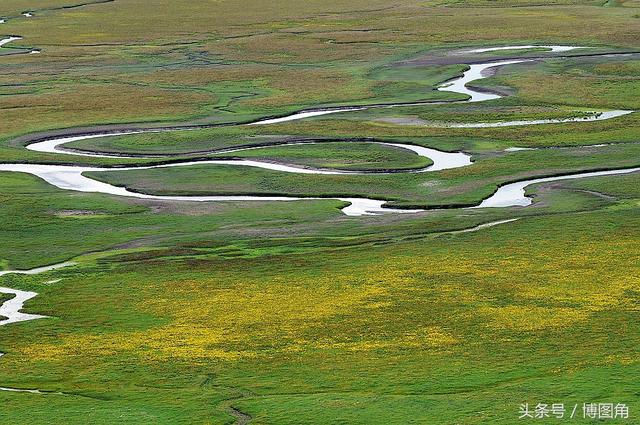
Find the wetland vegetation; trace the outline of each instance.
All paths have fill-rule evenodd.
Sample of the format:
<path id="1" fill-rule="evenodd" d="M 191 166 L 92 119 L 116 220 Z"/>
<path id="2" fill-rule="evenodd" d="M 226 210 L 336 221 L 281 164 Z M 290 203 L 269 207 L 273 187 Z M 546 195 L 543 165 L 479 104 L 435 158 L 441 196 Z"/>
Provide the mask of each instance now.
<path id="1" fill-rule="evenodd" d="M 27 270 L 71 260 L 76 264 L 35 274 L 0 274 L 0 286 L 39 293 L 21 311 L 47 317 L 0 327 L 0 423 L 49 424 L 53 415 L 63 423 L 350 424 L 511 424 L 518 421 L 520 404 L 625 403 L 632 419 L 613 419 L 610 423 L 633 423 L 640 411 L 636 385 L 640 375 L 638 311 L 640 288 L 640 173 L 547 182 L 525 187 L 532 206 L 469 209 L 511 181 L 592 171 L 640 167 L 640 112 L 600 121 L 483 128 L 450 128 L 433 124 L 565 119 L 611 110 L 640 111 L 640 3 L 634 1 L 528 0 L 330 1 L 236 2 L 144 1 L 4 0 L 0 6 L 0 39 L 20 35 L 0 48 L 0 164 L 94 166 L 82 176 L 143 194 L 307 197 L 283 202 L 244 199 L 227 202 L 145 199 L 71 190 L 53 173 L 48 181 L 24 172 L 0 171 L 0 270 Z M 475 64 L 516 58 L 527 61 L 493 68 L 469 86 L 497 98 L 468 104 L 465 94 L 437 90 Z M 434 172 L 418 172 L 436 161 L 397 144 L 468 154 L 471 163 Z M 386 206 L 424 210 L 403 214 L 393 210 L 354 217 L 343 214 L 348 198 L 388 201 Z M 299 167 L 308 173 L 213 163 L 157 168 L 148 165 L 195 160 L 232 159 Z M 245 125 L 256 120 L 337 106 L 376 106 L 265 125 Z M 97 133 L 104 137 L 78 138 L 49 153 L 27 148 L 36 141 Z M 472 53 L 473 49 L 520 45 L 587 46 L 583 49 L 553 52 L 539 47 Z M 350 174 L 313 174 L 318 168 Z M 143 129 L 156 131 L 131 134 L 111 134 Z M 14 298 L 0 292 L 0 304 Z"/>

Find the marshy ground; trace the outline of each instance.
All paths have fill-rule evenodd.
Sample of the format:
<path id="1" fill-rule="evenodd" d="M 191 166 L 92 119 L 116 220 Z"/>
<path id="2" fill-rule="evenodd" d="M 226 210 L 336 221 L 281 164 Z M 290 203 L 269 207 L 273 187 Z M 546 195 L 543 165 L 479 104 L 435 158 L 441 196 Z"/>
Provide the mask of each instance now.
<path id="1" fill-rule="evenodd" d="M 580 117 L 596 111 L 640 110 L 638 2 L 547 1 L 386 1 L 272 2 L 109 1 L 81 4 L 68 0 L 5 0 L 0 7 L 0 34 L 22 36 L 0 48 L 0 163 L 34 163 L 117 167 L 225 156 L 215 150 L 255 146 L 269 147 L 233 152 L 234 157 L 314 168 L 361 171 L 402 170 L 393 174 L 307 175 L 244 167 L 199 165 L 160 169 L 90 172 L 87 176 L 141 192 L 157 194 L 260 194 L 315 197 L 356 196 L 388 200 L 392 206 L 438 208 L 418 213 L 349 217 L 341 213 L 344 202 L 328 199 L 276 202 L 201 203 L 139 199 L 63 190 L 25 173 L 0 172 L 0 267 L 24 270 L 74 259 L 79 264 L 36 275 L 1 275 L 0 286 L 38 292 L 23 311 L 49 317 L 0 327 L 0 387 L 43 392 L 0 391 L 0 422 L 46 424 L 54 415 L 65 423 L 207 423 L 296 424 L 515 423 L 520 403 L 627 403 L 632 420 L 640 407 L 636 391 L 639 374 L 637 310 L 640 291 L 640 173 L 560 181 L 527 187 L 535 202 L 527 208 L 463 209 L 455 206 L 476 204 L 507 182 L 528 178 L 640 166 L 640 113 L 607 120 L 491 128 L 450 128 L 432 123 L 476 123 Z M 31 151 L 24 146 L 43 137 L 105 130 L 211 124 L 227 125 L 186 131 L 134 134 L 79 140 L 64 147 L 132 156 L 108 158 Z M 436 88 L 465 71 L 468 60 L 490 61 L 529 56 L 533 61 L 506 66 L 472 85 L 506 96 L 479 103 L 456 103 L 466 97 Z M 262 117 L 280 116 L 309 108 L 426 101 L 449 103 L 360 110 L 262 126 L 240 125 Z M 410 144 L 472 155 L 473 165 L 431 173 L 404 172 L 429 165 L 429 159 L 376 141 Z M 538 48 L 469 54 L 469 49 L 528 44 L 588 46 L 578 51 L 554 53 Z M 287 143 L 312 140 L 321 143 L 293 145 Z"/>

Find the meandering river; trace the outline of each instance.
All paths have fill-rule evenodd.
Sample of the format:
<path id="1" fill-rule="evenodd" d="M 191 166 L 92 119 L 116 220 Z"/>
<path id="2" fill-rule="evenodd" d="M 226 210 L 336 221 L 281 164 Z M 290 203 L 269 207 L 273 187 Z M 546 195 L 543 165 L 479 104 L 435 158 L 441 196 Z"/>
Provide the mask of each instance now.
<path id="1" fill-rule="evenodd" d="M 161 196 L 138 193 L 86 177 L 83 173 L 92 171 L 125 170 L 139 170 L 197 165 L 227 165 L 257 167 L 275 171 L 306 174 L 363 174 L 355 171 L 321 169 L 241 159 L 212 159 L 200 161 L 186 161 L 170 164 L 116 168 L 34 164 L 0 164 L 0 171 L 19 172 L 32 174 L 61 189 L 83 192 L 93 192 L 146 199 L 207 202 L 226 201 L 289 201 L 320 198 L 277 196 Z M 562 180 L 639 172 L 640 168 L 579 173 L 561 176 L 528 179 L 504 185 L 475 208 L 526 206 L 532 202 L 525 194 L 526 187 L 533 184 Z M 489 69 L 526 62 L 530 59 L 514 59 L 472 65 L 460 76 L 442 85 L 437 89 L 469 96 L 466 102 L 480 102 L 501 98 L 501 94 L 478 90 L 468 86 L 470 82 L 485 78 Z M 173 128 L 87 134 L 46 139 L 29 145 L 27 149 L 39 152 L 92 157 L 112 157 L 117 155 L 104 153 L 64 149 L 64 145 L 71 142 L 88 139 L 146 132 L 177 131 L 181 129 Z M 471 156 L 462 152 L 445 152 L 430 148 L 410 144 L 375 142 L 380 144 L 408 150 L 434 161 L 430 167 L 402 172 L 434 172 L 472 165 Z M 24 303 L 36 296 L 36 292 L 0 287 L 0 292 L 12 297 L 0 305 L 0 326 L 14 323 L 42 318 L 47 316 L 22 313 Z M 421 104 L 433 104 L 442 102 L 420 102 L 422 103 L 341 107 L 302 111 L 281 117 L 261 119 L 245 125 L 269 125 L 332 114 L 365 110 L 373 108 L 390 108 Z M 444 124 L 450 127 L 494 127 L 603 120 L 615 118 L 635 112 L 620 110 L 616 111 L 604 111 L 581 117 L 561 119 L 508 121 L 496 123 L 472 123 Z M 377 214 L 384 212 L 413 213 L 423 210 L 385 208 L 385 201 L 366 198 L 336 198 L 349 204 L 341 210 L 345 215 L 354 216 Z M 469 50 L 468 53 L 482 53 L 505 50 L 544 48 L 554 52 L 564 52 L 580 48 L 576 46 L 504 46 Z M 68 262 L 29 270 L 0 271 L 0 277 L 11 273 L 33 275 L 75 264 Z M 515 218 L 486 223 L 472 228 L 444 233 L 462 233 L 478 231 L 490 227 L 515 221 Z M 20 392 L 42 394 L 41 390 L 0 387 L 0 391 Z M 0 40 L 0 48 L 22 38 L 17 36 L 9 36 Z M 225 153 L 262 148 L 262 147 L 227 149 Z M 28 53 L 40 53 L 39 49 L 31 49 Z M 31 17 L 33 13 L 25 12 L 23 17 Z"/>
<path id="2" fill-rule="evenodd" d="M 212 159 L 200 161 L 186 161 L 161 165 L 119 168 L 26 164 L 0 164 L 0 171 L 12 171 L 33 174 L 61 189 L 85 192 L 95 192 L 146 199 L 205 202 L 226 201 L 293 201 L 303 199 L 320 199 L 311 197 L 265 196 L 160 196 L 133 192 L 127 189 L 88 178 L 83 173 L 93 171 L 119 171 L 203 165 L 227 165 L 255 167 L 283 172 L 306 174 L 363 174 L 365 172 L 305 167 L 242 159 Z M 500 94 L 482 91 L 469 87 L 468 83 L 485 78 L 489 69 L 526 62 L 530 59 L 514 59 L 472 65 L 460 76 L 441 85 L 438 90 L 453 92 L 469 96 L 468 102 L 478 102 L 501 98 Z M 147 132 L 180 131 L 195 129 L 191 128 L 157 129 L 94 133 L 45 139 L 28 145 L 27 149 L 39 152 L 92 157 L 129 157 L 124 155 L 64 149 L 64 144 L 82 140 Z M 472 165 L 471 156 L 462 152 L 446 152 L 415 145 L 377 142 L 381 144 L 410 150 L 433 161 L 433 165 L 417 170 L 406 170 L 403 172 L 433 172 Z M 484 200 L 478 207 L 497 207 L 529 205 L 530 201 L 525 195 L 523 190 L 515 190 L 516 185 L 523 188 L 534 183 L 543 182 L 538 179 L 529 179 L 503 186 L 492 196 Z M 385 107 L 399 107 L 405 104 L 357 106 L 302 111 L 281 117 L 258 120 L 245 125 L 268 125 L 325 115 Z M 366 198 L 336 198 L 351 205 L 342 209 L 344 214 L 355 216 L 377 214 L 384 212 L 398 212 L 405 213 L 423 211 L 418 209 L 385 208 L 385 201 Z M 610 119 L 628 114 L 634 111 L 605 111 L 588 116 L 556 120 L 515 121 L 500 123 L 450 124 L 459 127 L 474 127 L 537 124 L 576 121 L 588 121 Z M 540 47 L 559 52 L 580 48 L 575 46 L 529 46 L 507 46 L 473 50 L 477 53 L 499 50 L 528 49 Z M 588 176 L 588 172 L 558 177 L 551 177 L 543 181 L 550 181 Z M 630 173 L 634 169 L 607 171 L 600 175 Z M 260 149 L 260 147 L 229 149 L 225 152 L 236 152 L 247 149 Z"/>
<path id="3" fill-rule="evenodd" d="M 321 169 L 241 159 L 211 159 L 200 161 L 188 161 L 159 165 L 117 168 L 35 164 L 0 164 L 0 171 L 19 172 L 32 174 L 61 189 L 83 192 L 93 192 L 146 199 L 207 202 L 226 201 L 289 201 L 321 198 L 279 196 L 160 196 L 133 192 L 127 189 L 88 178 L 83 173 L 92 171 L 127 170 L 139 170 L 197 165 L 228 165 L 257 167 L 274 171 L 308 174 L 363 174 L 356 171 Z M 640 168 L 579 173 L 561 176 L 528 179 L 504 185 L 474 208 L 521 206 L 529 205 L 532 200 L 525 195 L 525 188 L 532 184 L 572 179 L 638 172 Z M 466 102 L 479 102 L 501 98 L 500 94 L 478 90 L 468 86 L 470 82 L 485 78 L 489 69 L 526 62 L 530 59 L 514 59 L 472 65 L 460 76 L 441 85 L 438 90 L 458 93 L 469 96 Z M 135 130 L 131 131 L 94 133 L 45 139 L 28 145 L 27 149 L 39 152 L 92 157 L 113 157 L 113 154 L 65 149 L 64 144 L 87 139 L 150 132 L 189 130 L 196 127 L 186 128 Z M 434 162 L 431 166 L 415 170 L 406 170 L 402 172 L 434 172 L 472 165 L 471 156 L 462 152 L 445 152 L 431 148 L 408 144 L 376 142 L 381 144 L 409 150 Z M 33 292 L 0 287 L 0 293 L 10 294 L 12 298 L 0 305 L 0 325 L 41 318 L 46 316 L 21 313 L 24 303 L 38 294 Z M 302 111 L 281 117 L 261 119 L 245 125 L 269 125 L 326 115 L 377 108 L 388 108 L 417 104 L 402 104 L 341 107 Z M 351 216 L 378 214 L 383 212 L 412 213 L 424 210 L 385 208 L 385 201 L 366 198 L 336 198 L 349 204 L 341 210 L 345 214 Z M 604 111 L 585 117 L 549 120 L 513 121 L 497 123 L 450 124 L 451 127 L 493 127 L 514 125 L 545 124 L 574 121 L 590 121 L 616 118 L 634 111 Z M 555 52 L 563 52 L 579 48 L 575 46 L 506 46 L 470 50 L 471 54 L 503 50 L 545 48 Z M 0 276 L 12 273 L 37 274 L 74 264 L 63 263 L 30 270 L 0 271 Z M 509 219 L 480 225 L 473 228 L 454 232 L 459 233 L 475 231 L 517 220 Z M 0 40 L 0 47 L 20 39 L 15 35 Z M 39 393 L 39 390 L 22 390 L 0 387 L 0 391 L 17 391 Z M 262 147 L 227 149 L 225 153 L 242 151 L 248 149 L 261 149 Z M 419 104 L 430 104 L 442 102 L 424 102 Z M 123 158 L 128 155 L 116 155 Z"/>

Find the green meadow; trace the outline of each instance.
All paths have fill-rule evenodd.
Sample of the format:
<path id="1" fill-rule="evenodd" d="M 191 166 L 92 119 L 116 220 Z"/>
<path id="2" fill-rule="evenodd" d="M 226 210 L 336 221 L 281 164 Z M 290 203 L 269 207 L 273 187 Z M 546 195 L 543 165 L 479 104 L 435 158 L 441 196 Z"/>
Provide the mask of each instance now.
<path id="1" fill-rule="evenodd" d="M 182 242 L 140 240 L 139 246 L 108 246 L 153 226 L 148 238 L 166 225 L 176 230 L 185 213 L 136 211 L 121 201 L 106 206 L 97 195 L 79 195 L 48 189 L 56 204 L 52 209 L 31 208 L 41 230 L 33 245 L 69 235 L 69 228 L 53 218 L 83 199 L 83 208 L 101 204 L 103 217 L 71 218 L 87 243 L 68 247 L 68 257 L 90 247 L 90 237 L 100 226 L 102 238 L 91 246 L 100 253 L 79 255 L 80 266 L 36 277 L 9 276 L 3 281 L 12 287 L 37 290 L 40 294 L 28 307 L 52 318 L 4 327 L 2 385 L 63 393 L 44 395 L 2 393 L 4 422 L 28 417 L 31 423 L 49 423 L 51 408 L 70 422 L 111 423 L 115 414 L 124 422 L 233 423 L 226 411 L 229 404 L 251 415 L 257 423 L 514 423 L 519 401 L 551 400 L 573 404 L 589 400 L 620 400 L 638 406 L 632 394 L 639 372 L 634 360 L 638 331 L 633 325 L 638 279 L 628 273 L 637 267 L 638 191 L 617 191 L 620 201 L 607 201 L 567 186 L 540 195 L 550 206 L 510 224 L 477 233 L 446 234 L 465 220 L 429 213 L 398 223 L 336 218 L 329 201 L 316 204 L 316 221 L 333 221 L 308 229 L 299 217 L 308 213 L 308 203 L 291 206 L 289 218 L 277 217 L 276 208 L 232 205 L 240 221 L 249 215 L 256 221 L 232 231 L 213 231 L 230 225 L 221 210 L 190 218 L 196 236 L 183 229 Z M 14 189 L 44 192 L 43 184 L 32 178 L 19 178 Z M 486 217 L 466 218 L 465 227 Z M 293 236 L 282 225 L 301 228 Z M 198 229 L 206 220 L 210 233 Z M 41 253 L 29 263 L 38 263 L 45 254 Z M 25 202 L 17 195 L 13 207 Z"/>
<path id="2" fill-rule="evenodd" d="M 233 1 L 139 0 L 4 0 L 0 6 L 0 40 L 9 34 L 23 37 L 0 48 L 0 163 L 102 166 L 84 176 L 138 192 L 157 195 L 248 195 L 314 198 L 285 201 L 196 202 L 155 200 L 62 190 L 28 173 L 0 172 L 0 270 L 24 270 L 72 260 L 74 265 L 37 275 L 0 275 L 0 287 L 37 292 L 22 311 L 48 317 L 0 327 L 0 424 L 401 424 L 464 424 L 563 423 L 576 405 L 576 423 L 630 424 L 639 422 L 640 173 L 558 181 L 527 186 L 531 206 L 471 209 L 505 184 L 525 179 L 601 170 L 640 167 L 640 112 L 602 121 L 481 128 L 449 128 L 450 124 L 574 118 L 609 110 L 640 110 L 640 1 L 427 0 Z M 472 86 L 506 95 L 486 102 L 464 103 L 465 96 L 436 88 L 467 70 L 469 61 L 499 60 L 522 56 L 529 61 L 498 68 Z M 215 159 L 240 159 L 359 174 L 301 174 L 232 165 L 199 164 L 147 169 L 119 169 L 128 166 Z M 48 136 L 154 128 L 159 131 L 79 140 L 64 145 L 71 153 L 40 153 L 25 146 Z M 416 172 L 434 161 L 388 143 L 412 145 L 471 155 L 470 166 L 433 172 Z M 395 207 L 426 209 L 419 213 L 348 216 L 341 211 L 349 197 L 375 198 Z M 268 125 L 245 125 L 251 121 L 312 108 L 362 105 L 375 107 Z M 519 419 L 521 404 L 564 403 L 565 418 Z M 583 418 L 583 403 L 626 404 L 630 418 Z M 551 44 L 588 47 L 559 54 L 538 48 L 469 54 L 470 48 Z M 118 154 L 123 157 L 82 157 L 78 151 Z M 0 304 L 13 298 L 0 292 Z M 36 48 L 40 54 L 18 54 Z"/>

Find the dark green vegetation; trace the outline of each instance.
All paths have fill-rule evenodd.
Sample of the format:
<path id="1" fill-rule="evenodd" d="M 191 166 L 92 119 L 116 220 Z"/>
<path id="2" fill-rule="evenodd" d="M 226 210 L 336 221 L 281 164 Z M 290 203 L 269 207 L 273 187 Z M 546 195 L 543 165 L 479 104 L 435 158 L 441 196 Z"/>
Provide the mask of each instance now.
<path id="1" fill-rule="evenodd" d="M 0 393 L 0 423 L 116 423 L 234 423 L 231 406 L 252 417 L 251 424 L 299 424 L 516 423 L 519 403 L 626 403 L 637 423 L 640 335 L 637 318 L 640 284 L 640 178 L 638 174 L 549 183 L 526 188 L 536 202 L 527 208 L 437 210 L 417 214 L 345 217 L 337 200 L 214 203 L 156 202 L 58 190 L 29 174 L 0 173 L 0 265 L 5 269 L 25 269 L 72 259 L 79 265 L 36 276 L 0 276 L 0 286 L 39 292 L 25 310 L 51 317 L 0 328 L 0 385 L 63 394 Z M 374 175 L 304 175 L 229 166 L 202 165 L 161 169 L 89 173 L 93 178 L 156 194 L 258 194 L 377 197 L 396 205 L 433 207 L 477 203 L 505 182 L 528 177 L 640 165 L 640 113 L 602 122 L 477 129 L 436 128 L 427 122 L 484 122 L 571 117 L 606 109 L 640 109 L 639 55 L 555 58 L 506 67 L 477 84 L 512 96 L 488 102 L 371 109 L 266 126 L 234 125 L 310 107 L 463 99 L 460 95 L 435 90 L 438 84 L 465 71 L 451 49 L 515 44 L 564 44 L 592 46 L 582 53 L 639 51 L 640 9 L 636 1 L 417 1 L 413 0 L 289 1 L 216 1 L 123 0 L 83 6 L 71 0 L 3 0 L 0 15 L 12 18 L 0 30 L 25 37 L 9 46 L 42 48 L 42 54 L 0 56 L 0 162 L 34 162 L 118 165 L 210 157 L 238 157 L 325 168 L 375 170 L 425 167 L 429 162 L 408 151 L 370 143 L 374 140 L 418 145 L 473 154 L 472 166 L 435 173 Z M 30 152 L 23 147 L 39 131 L 229 123 L 226 127 L 91 139 L 69 144 L 69 148 L 160 156 L 152 159 L 92 158 Z M 518 220 L 467 234 L 455 232 L 506 218 Z M 229 154 L 214 151 L 247 146 L 269 146 Z M 510 57 L 514 51 L 477 55 L 484 59 Z M 517 53 L 547 57 L 553 54 L 534 49 Z M 505 152 L 508 147 L 536 147 L 540 150 Z M 311 139 L 318 144 L 278 146 Z M 18 17 L 25 10 L 34 10 L 34 18 Z"/>
<path id="2" fill-rule="evenodd" d="M 14 295 L 10 294 L 0 293 L 0 304 L 12 299 L 13 297 L 14 299 Z M 6 319 L 6 317 L 1 315 L 0 316 L 0 320 Z"/>

